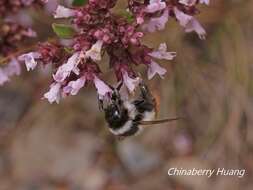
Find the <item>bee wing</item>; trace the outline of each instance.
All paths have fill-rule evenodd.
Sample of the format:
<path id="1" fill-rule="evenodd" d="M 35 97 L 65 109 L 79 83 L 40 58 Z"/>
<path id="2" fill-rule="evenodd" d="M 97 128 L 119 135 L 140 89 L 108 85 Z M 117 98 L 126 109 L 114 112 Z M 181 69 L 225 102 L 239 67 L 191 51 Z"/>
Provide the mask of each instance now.
<path id="1" fill-rule="evenodd" d="M 178 120 L 183 119 L 179 117 L 175 118 L 171 118 L 159 120 L 147 121 L 140 121 L 140 125 L 153 125 L 165 123 Z"/>

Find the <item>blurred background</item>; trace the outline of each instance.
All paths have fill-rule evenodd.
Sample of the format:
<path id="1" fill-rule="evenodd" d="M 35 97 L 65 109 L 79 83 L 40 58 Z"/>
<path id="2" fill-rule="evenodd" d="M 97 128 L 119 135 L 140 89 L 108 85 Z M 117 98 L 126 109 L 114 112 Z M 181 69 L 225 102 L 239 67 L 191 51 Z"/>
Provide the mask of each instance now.
<path id="1" fill-rule="evenodd" d="M 107 130 L 102 111 L 98 110 L 95 90 L 91 88 L 84 88 L 77 96 L 69 97 L 57 105 L 51 105 L 41 98 L 48 89 L 51 77 L 40 71 L 29 73 L 24 70 L 21 77 L 13 78 L 12 82 L 0 88 L 0 190 L 143 190 L 209 190 L 213 189 L 222 190 L 253 190 L 253 62 L 253 14 L 253 0 L 211 0 L 211 5 L 207 7 L 200 7 L 201 13 L 198 17 L 208 33 L 207 40 L 200 41 L 195 33 L 186 34 L 180 26 L 174 21 L 169 22 L 166 30 L 145 36 L 145 43 L 156 49 L 161 42 L 166 42 L 170 50 L 178 52 L 175 61 L 160 63 L 169 70 L 165 79 L 156 78 L 148 83 L 159 103 L 159 111 L 158 118 L 173 117 L 177 115 L 185 115 L 188 119 L 150 127 L 138 136 L 119 141 Z M 213 176 L 209 179 L 205 176 L 168 176 L 167 171 L 172 167 L 191 169 L 195 168 L 206 169 L 216 169 L 220 167 L 230 169 L 246 169 L 246 174 L 242 179 L 235 176 Z M 41 11 L 30 12 L 35 21 L 33 27 L 41 37 L 53 34 L 49 28 L 53 20 L 44 16 Z M 103 76 L 109 80 L 110 72 Z"/>

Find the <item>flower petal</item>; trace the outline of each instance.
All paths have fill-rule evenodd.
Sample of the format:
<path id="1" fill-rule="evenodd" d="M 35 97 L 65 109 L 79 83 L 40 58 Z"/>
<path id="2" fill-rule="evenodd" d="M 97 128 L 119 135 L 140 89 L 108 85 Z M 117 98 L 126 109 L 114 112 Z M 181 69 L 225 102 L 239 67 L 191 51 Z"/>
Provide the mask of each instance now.
<path id="1" fill-rule="evenodd" d="M 123 81 L 125 85 L 131 93 L 132 92 L 133 92 L 136 87 L 139 83 L 140 82 L 140 78 L 138 77 L 134 78 L 134 79 L 129 77 L 127 72 L 124 72 L 123 75 Z"/>
<path id="2" fill-rule="evenodd" d="M 37 59 L 41 58 L 41 54 L 37 52 L 29 52 L 31 53 L 27 53 L 22 55 L 18 57 L 18 60 L 23 61 L 24 61 L 27 69 L 27 71 L 34 70 L 37 65 L 37 63 L 36 59 Z"/>
<path id="3" fill-rule="evenodd" d="M 186 25 L 185 30 L 186 32 L 190 32 L 194 31 L 198 34 L 199 38 L 203 40 L 203 38 L 204 40 L 206 36 L 206 32 L 205 30 L 198 21 L 194 18 L 192 18 L 192 20 Z"/>
<path id="4" fill-rule="evenodd" d="M 187 6 L 194 6 L 197 2 L 197 0 L 179 0 L 179 4 L 180 3 Z"/>
<path id="5" fill-rule="evenodd" d="M 94 78 L 94 83 L 98 93 L 100 99 L 102 99 L 107 95 L 112 93 L 112 92 L 111 88 L 107 85 L 101 80 L 96 76 Z"/>
<path id="6" fill-rule="evenodd" d="M 59 67 L 55 75 L 53 75 L 54 80 L 57 82 L 62 82 L 69 76 L 71 72 L 73 72 L 78 75 L 79 75 L 79 73 L 78 64 L 79 64 L 81 59 L 80 54 L 80 52 L 76 52 L 68 59 L 67 63 L 64 64 Z"/>
<path id="7" fill-rule="evenodd" d="M 153 13 L 164 9 L 166 8 L 166 3 L 160 0 L 150 0 L 150 2 L 148 6 L 146 7 L 145 12 L 149 13 Z"/>
<path id="8" fill-rule="evenodd" d="M 164 29 L 167 22 L 168 22 L 169 14 L 167 8 L 160 17 L 152 18 L 146 23 L 147 24 L 142 25 L 142 29 L 149 32 L 154 32 L 158 30 L 162 30 Z"/>
<path id="9" fill-rule="evenodd" d="M 148 78 L 149 80 L 152 79 L 157 73 L 162 79 L 164 74 L 165 76 L 165 73 L 168 71 L 160 66 L 160 65 L 153 61 L 151 61 L 151 62 L 148 69 Z"/>
<path id="10" fill-rule="evenodd" d="M 60 5 L 59 5 L 56 10 L 54 16 L 54 18 L 66 18 L 75 16 L 76 12 L 76 11 L 73 10 Z"/>
<path id="11" fill-rule="evenodd" d="M 176 57 L 176 52 L 167 52 L 167 47 L 166 43 L 161 43 L 163 44 L 160 44 L 158 51 L 154 51 L 148 54 L 151 56 L 158 59 L 163 59 L 170 60 L 174 59 L 175 55 Z"/>
<path id="12" fill-rule="evenodd" d="M 174 8 L 174 12 L 176 16 L 176 17 L 179 21 L 180 25 L 182 25 L 185 29 L 186 32 L 190 32 L 195 31 L 198 35 L 200 39 L 205 39 L 206 33 L 204 29 L 197 20 L 193 17 L 184 13 L 176 8 L 175 6 Z"/>
<path id="13" fill-rule="evenodd" d="M 59 103 L 61 96 L 60 90 L 61 88 L 61 84 L 59 83 L 53 83 L 52 85 L 51 83 L 50 90 L 46 93 L 44 94 L 44 98 L 48 99 L 48 100 L 50 103 L 51 104 L 54 102 Z"/>
<path id="14" fill-rule="evenodd" d="M 100 61 L 101 59 L 101 50 L 103 45 L 103 41 L 101 40 L 99 40 L 91 47 L 92 48 L 88 50 L 85 54 L 86 57 L 90 57 L 92 60 L 96 61 Z"/>
<path id="15" fill-rule="evenodd" d="M 174 7 L 174 11 L 175 15 L 181 26 L 185 27 L 191 20 L 192 18 L 192 16 L 186 14 L 181 11 L 176 7 Z"/>
<path id="16" fill-rule="evenodd" d="M 63 92 L 66 94 L 76 95 L 79 91 L 85 84 L 86 80 L 85 77 L 82 77 L 80 78 L 75 81 L 70 81 L 67 86 L 66 85 L 63 89 Z"/>

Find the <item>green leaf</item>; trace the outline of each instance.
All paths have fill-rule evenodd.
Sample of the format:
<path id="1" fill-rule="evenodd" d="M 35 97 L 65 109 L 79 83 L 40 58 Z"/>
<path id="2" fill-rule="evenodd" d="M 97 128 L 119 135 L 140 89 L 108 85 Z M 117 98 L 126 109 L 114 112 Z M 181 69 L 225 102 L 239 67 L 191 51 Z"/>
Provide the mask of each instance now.
<path id="1" fill-rule="evenodd" d="M 74 29 L 71 27 L 73 26 L 62 24 L 53 23 L 52 26 L 53 30 L 57 35 L 58 36 L 61 38 L 72 38 L 75 34 L 76 33 Z"/>
<path id="2" fill-rule="evenodd" d="M 74 53 L 74 49 L 70 47 L 65 47 L 64 49 L 67 53 L 72 54 Z"/>
<path id="3" fill-rule="evenodd" d="M 86 4 L 87 2 L 87 0 L 73 0 L 72 5 L 75 6 L 82 6 Z"/>
<path id="4" fill-rule="evenodd" d="M 121 11 L 117 11 L 117 14 L 122 17 L 124 17 L 127 21 L 128 23 L 132 23 L 134 20 L 134 15 L 133 17 L 132 13 L 129 12 L 124 10 L 119 10 Z"/>
<path id="5" fill-rule="evenodd" d="M 127 13 L 126 15 L 125 15 L 128 22 L 128 23 L 132 23 L 134 20 L 134 16 L 128 12 Z"/>

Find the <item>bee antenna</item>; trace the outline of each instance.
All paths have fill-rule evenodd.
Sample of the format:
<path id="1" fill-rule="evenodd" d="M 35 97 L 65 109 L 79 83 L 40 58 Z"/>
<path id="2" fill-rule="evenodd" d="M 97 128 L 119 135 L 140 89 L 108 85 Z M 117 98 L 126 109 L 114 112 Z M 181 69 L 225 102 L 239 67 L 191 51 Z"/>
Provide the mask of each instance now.
<path id="1" fill-rule="evenodd" d="M 118 88 L 116 88 L 119 92 L 123 84 L 123 81 L 121 81 L 117 87 Z"/>
<path id="2" fill-rule="evenodd" d="M 115 90 L 115 89 L 112 85 L 108 84 L 108 86 L 109 86 L 111 90 Z"/>
<path id="3" fill-rule="evenodd" d="M 141 78 L 142 78 L 142 77 L 140 72 L 137 72 L 137 76 Z"/>

